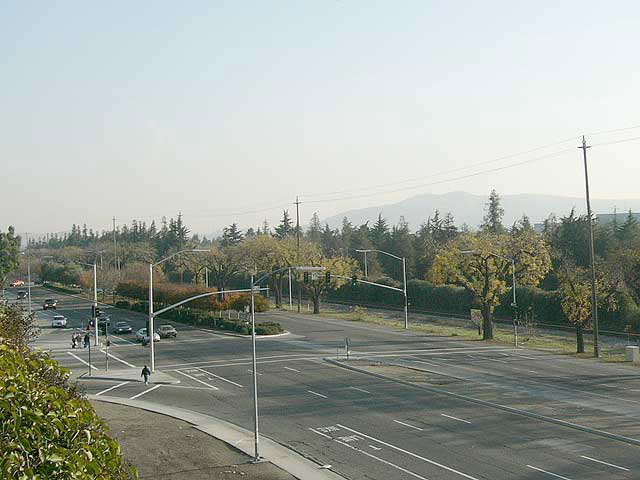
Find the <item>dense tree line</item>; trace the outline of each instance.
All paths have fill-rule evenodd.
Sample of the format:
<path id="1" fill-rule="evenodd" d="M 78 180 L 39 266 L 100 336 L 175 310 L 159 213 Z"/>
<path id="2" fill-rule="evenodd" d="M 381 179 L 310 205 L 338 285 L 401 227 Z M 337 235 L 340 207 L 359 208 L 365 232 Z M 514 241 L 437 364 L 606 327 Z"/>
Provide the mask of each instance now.
<path id="1" fill-rule="evenodd" d="M 306 262 L 329 266 L 344 273 L 362 275 L 366 271 L 368 279 L 397 285 L 403 278 L 403 263 L 390 256 L 370 251 L 366 256 L 358 250 L 381 250 L 406 259 L 406 278 L 462 286 L 473 295 L 475 304 L 483 311 L 486 338 L 491 338 L 492 316 L 505 292 L 511 288 L 511 270 L 515 264 L 517 284 L 563 294 L 563 307 L 567 320 L 575 325 L 578 333 L 590 327 L 591 310 L 585 299 L 589 265 L 588 222 L 593 224 L 595 253 L 597 258 L 602 316 L 622 328 L 629 327 L 638 330 L 640 325 L 640 226 L 632 213 L 621 215 L 611 223 L 603 224 L 572 211 L 561 217 L 550 215 L 539 230 L 534 229 L 526 214 L 513 225 L 504 225 L 500 196 L 493 190 L 484 209 L 483 223 L 472 229 L 465 225 L 457 226 L 453 215 L 436 210 L 426 216 L 425 222 L 413 229 L 402 217 L 394 224 L 380 214 L 375 222 L 355 225 L 345 217 L 339 229 L 322 224 L 317 213 L 312 214 L 306 230 L 298 230 L 288 211 L 284 211 L 280 222 L 272 230 L 266 221 L 259 227 L 242 231 L 236 222 L 224 228 L 221 237 L 209 240 L 191 234 L 180 216 L 162 221 L 160 228 L 135 221 L 129 226 L 118 227 L 115 232 L 117 251 L 113 245 L 114 231 L 95 232 L 74 225 L 70 233 L 62 237 L 52 236 L 29 244 L 44 256 L 54 257 L 42 263 L 56 262 L 61 273 L 70 274 L 75 270 L 59 266 L 93 258 L 120 271 L 140 271 L 140 281 L 144 280 L 144 271 L 137 266 L 187 248 L 204 248 L 210 252 L 203 255 L 181 255 L 163 265 L 162 270 L 174 282 L 204 283 L 206 276 L 210 285 L 222 289 L 247 281 L 249 270 L 267 271 Z M 279 305 L 285 288 L 287 272 L 278 272 L 270 280 Z M 312 298 L 327 290 L 341 285 L 321 285 L 317 283 L 305 289 Z M 298 252 L 296 239 L 299 235 L 303 253 Z M 42 272 L 56 271 L 51 266 Z"/>

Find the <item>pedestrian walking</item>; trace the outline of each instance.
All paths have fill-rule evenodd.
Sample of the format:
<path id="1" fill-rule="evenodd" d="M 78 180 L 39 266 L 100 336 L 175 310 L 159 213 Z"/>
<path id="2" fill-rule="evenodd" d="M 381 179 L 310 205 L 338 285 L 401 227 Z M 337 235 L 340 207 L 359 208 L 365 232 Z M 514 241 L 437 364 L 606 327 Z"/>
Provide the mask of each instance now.
<path id="1" fill-rule="evenodd" d="M 148 385 L 148 380 L 151 374 L 151 372 L 146 364 L 145 364 L 143 368 L 141 373 L 141 377 L 144 377 L 144 381 L 145 385 Z"/>
<path id="2" fill-rule="evenodd" d="M 71 343 L 72 349 L 75 349 L 76 347 L 77 337 L 75 332 L 73 333 L 72 334 Z"/>
<path id="3" fill-rule="evenodd" d="M 90 343 L 90 336 L 88 332 L 87 332 L 84 337 L 84 348 L 85 348 L 89 347 Z"/>

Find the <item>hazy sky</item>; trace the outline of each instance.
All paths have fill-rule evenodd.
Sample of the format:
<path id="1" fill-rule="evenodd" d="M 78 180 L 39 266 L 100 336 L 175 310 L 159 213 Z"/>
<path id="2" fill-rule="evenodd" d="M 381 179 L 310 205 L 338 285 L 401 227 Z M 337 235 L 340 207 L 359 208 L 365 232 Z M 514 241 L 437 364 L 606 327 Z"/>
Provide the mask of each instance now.
<path id="1" fill-rule="evenodd" d="M 542 193 L 581 196 L 584 191 L 581 152 L 577 149 L 577 135 L 640 125 L 639 91 L 640 3 L 633 1 L 492 1 L 213 1 L 111 1 L 107 2 L 6 0 L 0 3 L 0 85 L 2 92 L 0 114 L 0 229 L 12 223 L 19 232 L 63 231 L 73 222 L 106 229 L 115 215 L 118 223 L 174 216 L 181 210 L 192 230 L 207 234 L 236 219 L 243 228 L 259 225 L 264 217 L 276 224 L 284 206 L 300 195 L 303 224 L 316 210 L 321 218 L 352 208 L 389 203 L 420 193 L 462 190 L 474 193 Z M 590 149 L 592 196 L 602 198 L 638 197 L 640 140 Z M 397 190 L 522 161 L 566 149 L 572 150 L 547 159 L 475 177 L 370 196 L 377 191 Z M 586 137 L 593 144 L 640 136 L 640 128 Z M 464 167 L 571 138 L 575 139 L 530 154 L 453 172 Z M 346 191 L 333 196 L 314 196 L 333 191 Z M 338 198 L 313 205 L 310 200 Z"/>

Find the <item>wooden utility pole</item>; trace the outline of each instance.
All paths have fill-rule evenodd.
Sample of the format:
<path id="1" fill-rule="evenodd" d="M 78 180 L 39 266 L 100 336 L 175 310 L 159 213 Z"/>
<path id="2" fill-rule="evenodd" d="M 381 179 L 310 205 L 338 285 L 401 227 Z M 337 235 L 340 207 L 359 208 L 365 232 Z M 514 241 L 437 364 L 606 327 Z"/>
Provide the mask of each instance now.
<path id="1" fill-rule="evenodd" d="M 586 150 L 591 147 L 586 145 L 585 137 L 583 135 L 582 140 L 582 145 L 578 147 L 583 150 L 583 156 L 585 177 L 586 197 L 589 235 L 589 246 L 591 270 L 592 308 L 592 320 L 594 332 L 594 357 L 599 357 L 599 329 L 598 324 L 597 301 L 596 278 L 594 254 L 593 226 L 592 223 L 592 213 L 590 203 L 589 183 L 588 176 L 587 155 Z"/>

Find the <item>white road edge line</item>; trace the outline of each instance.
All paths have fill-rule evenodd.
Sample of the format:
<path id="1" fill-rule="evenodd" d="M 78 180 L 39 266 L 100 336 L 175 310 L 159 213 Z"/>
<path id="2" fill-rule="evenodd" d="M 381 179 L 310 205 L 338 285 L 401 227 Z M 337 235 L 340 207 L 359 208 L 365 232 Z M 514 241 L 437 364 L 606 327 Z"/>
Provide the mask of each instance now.
<path id="1" fill-rule="evenodd" d="M 95 366 L 91 365 L 73 353 L 72 352 L 68 352 L 66 353 L 75 358 L 84 364 L 95 370 L 99 370 Z"/>
<path id="2" fill-rule="evenodd" d="M 364 393 L 371 394 L 371 392 L 367 391 L 367 390 L 356 387 L 352 387 L 354 386 L 348 388 L 353 389 Z"/>
<path id="3" fill-rule="evenodd" d="M 139 368 L 134 365 L 121 359 L 118 357 L 110 353 L 107 353 L 108 356 L 128 366 L 132 368 Z M 99 349 L 102 353 L 106 353 L 107 352 L 103 349 Z"/>
<path id="4" fill-rule="evenodd" d="M 193 367 L 200 371 L 219 379 L 225 382 L 229 383 L 238 387 L 243 388 L 243 385 L 237 383 L 220 376 L 217 375 L 198 367 Z"/>
<path id="5" fill-rule="evenodd" d="M 625 471 L 630 471 L 629 469 L 613 464 L 609 463 L 593 458 L 587 456 L 581 455 L 581 459 L 582 458 L 595 462 L 616 468 Z"/>
<path id="6" fill-rule="evenodd" d="M 553 476 L 557 478 L 560 478 L 564 480 L 572 480 L 567 477 L 562 476 L 558 474 L 553 473 L 539 468 L 529 465 L 525 465 L 528 467 L 534 470 Z"/>
<path id="7" fill-rule="evenodd" d="M 135 399 L 158 388 L 162 386 L 161 384 L 158 384 L 131 397 L 129 398 L 131 399 Z"/>
<path id="8" fill-rule="evenodd" d="M 363 454 L 369 457 L 379 461 L 385 464 L 393 467 L 401 471 L 421 480 L 428 480 L 428 479 L 416 473 L 410 471 L 404 468 L 390 462 L 367 452 L 340 440 L 334 439 L 334 441 L 355 451 Z"/>
<path id="9" fill-rule="evenodd" d="M 329 397 L 322 394 L 309 390 L 308 389 L 308 393 L 310 393 L 312 394 L 326 399 L 327 398 Z"/>
<path id="10" fill-rule="evenodd" d="M 113 390 L 119 387 L 127 384 L 131 382 L 127 381 L 126 381 L 121 383 L 110 387 L 106 389 L 95 394 L 97 396 L 98 396 Z"/>
<path id="11" fill-rule="evenodd" d="M 473 423 L 472 422 L 456 417 L 445 414 L 441 414 L 441 416 L 442 416 L 459 421 L 469 424 Z"/>
<path id="12" fill-rule="evenodd" d="M 254 373 L 252 369 L 247 369 L 248 372 L 253 374 Z M 259 376 L 263 375 L 262 373 L 258 372 L 256 372 Z"/>
<path id="13" fill-rule="evenodd" d="M 335 425 L 339 427 L 369 439 L 393 449 L 399 451 L 408 455 L 444 469 L 451 472 L 459 475 L 470 480 L 480 480 L 477 478 L 459 471 L 447 466 L 426 458 L 412 452 L 405 450 L 393 445 L 358 431 L 340 424 Z"/>
<path id="14" fill-rule="evenodd" d="M 176 372 L 188 377 L 189 378 L 200 383 L 205 385 L 211 389 L 214 390 L 218 390 L 220 389 L 216 387 L 207 383 L 188 374 L 179 370 L 176 370 Z"/>
<path id="15" fill-rule="evenodd" d="M 423 431 L 423 429 L 397 420 L 393 420 L 394 422 L 411 428 L 419 431 Z"/>
<path id="16" fill-rule="evenodd" d="M 290 367 L 284 366 L 284 370 L 285 369 L 296 372 L 297 373 L 301 373 L 300 371 Z"/>
<path id="17" fill-rule="evenodd" d="M 110 335 L 115 338 L 116 338 L 125 342 L 129 344 L 136 345 L 137 345 L 136 343 L 132 342 L 129 340 L 123 338 L 117 335 L 113 334 Z"/>

